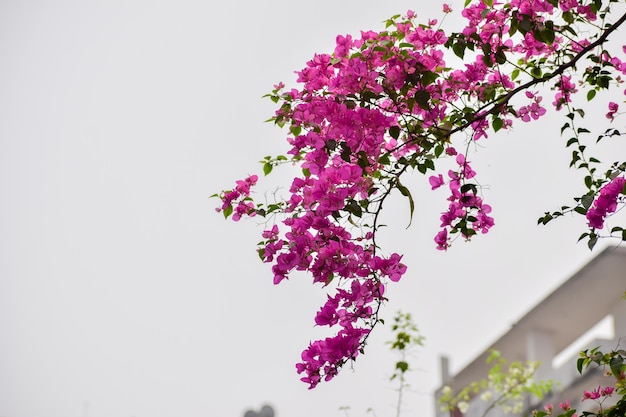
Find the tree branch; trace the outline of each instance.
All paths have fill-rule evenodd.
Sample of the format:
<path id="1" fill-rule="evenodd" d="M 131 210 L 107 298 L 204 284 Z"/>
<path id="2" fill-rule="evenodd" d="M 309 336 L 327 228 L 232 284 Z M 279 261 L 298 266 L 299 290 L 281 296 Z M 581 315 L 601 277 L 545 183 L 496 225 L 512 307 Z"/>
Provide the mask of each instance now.
<path id="1" fill-rule="evenodd" d="M 505 105 L 517 94 L 528 89 L 533 86 L 539 84 L 544 83 L 563 74 L 568 69 L 574 67 L 579 60 L 586 54 L 598 46 L 607 41 L 609 35 L 622 25 L 626 20 L 626 12 L 613 24 L 595 41 L 585 47 L 567 63 L 561 65 L 553 72 L 538 78 L 533 79 L 517 87 L 506 94 L 498 98 L 478 109 L 475 114 L 480 114 L 473 119 L 458 127 L 451 130 L 450 133 L 451 134 L 464 130 L 476 121 L 485 119 L 488 115 L 492 115 L 498 112 Z M 490 109 L 483 113 L 479 113 L 487 107 L 492 106 Z"/>

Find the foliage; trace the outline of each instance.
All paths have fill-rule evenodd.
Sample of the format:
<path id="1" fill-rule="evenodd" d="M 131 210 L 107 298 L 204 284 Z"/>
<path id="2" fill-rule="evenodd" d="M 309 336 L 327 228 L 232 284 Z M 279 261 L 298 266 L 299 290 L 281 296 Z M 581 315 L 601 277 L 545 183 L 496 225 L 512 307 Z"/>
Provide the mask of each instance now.
<path id="1" fill-rule="evenodd" d="M 579 373 L 588 368 L 595 366 L 605 371 L 605 375 L 614 377 L 615 381 L 614 385 L 600 386 L 589 391 L 585 390 L 582 395 L 582 401 L 590 401 L 595 402 L 595 410 L 589 411 L 582 411 L 580 417 L 624 417 L 626 413 L 626 350 L 619 349 L 606 353 L 601 352 L 597 346 L 596 348 L 581 352 L 577 365 Z M 568 400 L 558 405 L 561 412 L 557 414 L 555 407 L 551 404 L 546 405 L 542 411 L 537 410 L 533 412 L 533 417 L 544 417 L 553 415 L 557 417 L 575 417 L 579 415 L 570 405 L 570 401 Z M 614 405 L 608 406 L 604 406 L 605 401 L 614 395 L 619 398 Z"/>
<path id="2" fill-rule="evenodd" d="M 619 103 L 607 95 L 621 84 L 625 73 L 624 50 L 607 41 L 626 20 L 626 14 L 614 17 L 619 0 L 467 0 L 461 13 L 467 24 L 460 31 L 446 33 L 433 18 L 419 24 L 413 11 L 387 19 L 384 30 L 361 32 L 360 37 L 338 36 L 333 53 L 316 54 L 298 74 L 299 87 L 287 90 L 281 82 L 266 96 L 279 106 L 270 121 L 287 131 L 287 154 L 261 160 L 265 176 L 282 163 L 300 166 L 300 172 L 289 185 L 289 194 L 267 203 L 255 203 L 251 190 L 258 180 L 256 174 L 237 182 L 235 188 L 215 195 L 223 201 L 219 211 L 236 221 L 245 216 L 265 216 L 267 227 L 258 248 L 260 259 L 272 265 L 275 285 L 288 278 L 293 271 L 304 271 L 330 292 L 315 318 L 315 324 L 337 329 L 334 335 L 311 343 L 295 368 L 311 389 L 321 381 L 332 379 L 345 363 L 363 353 L 370 332 L 380 321 L 379 310 L 385 299 L 385 285 L 400 280 L 407 268 L 400 253 L 385 254 L 377 243 L 382 209 L 390 194 L 398 192 L 407 199 L 411 218 L 414 211 L 414 197 L 401 178 L 411 170 L 425 175 L 432 189 L 448 186 L 447 209 L 441 214 L 441 229 L 434 238 L 437 248 L 445 251 L 457 237 L 467 240 L 489 231 L 495 224 L 467 152 L 471 144 L 518 123 L 532 122 L 547 114 L 542 87 L 552 88 L 551 106 L 566 117 L 560 132 L 568 138 L 565 146 L 572 155 L 570 166 L 583 172 L 585 192 L 556 211 L 548 211 L 537 221 L 543 225 L 567 213 L 583 215 L 587 230 L 579 236 L 592 248 L 600 237 L 611 236 L 626 241 L 626 229 L 617 225 L 606 231 L 606 220 L 625 204 L 624 160 L 603 164 L 589 153 L 588 136 L 594 133 L 584 126 L 585 109 L 574 105 L 576 96 L 607 109 L 607 125 L 619 115 Z M 618 128 L 596 132 L 600 141 L 623 134 Z M 451 159 L 456 168 L 444 173 L 437 170 L 440 160 Z M 453 12 L 446 4 L 443 13 Z"/>
<path id="3" fill-rule="evenodd" d="M 485 362 L 492 365 L 484 379 L 475 381 L 455 392 L 451 386 L 443 386 L 438 403 L 442 411 L 448 411 L 452 414 L 456 409 L 464 416 L 470 409 L 470 403 L 476 403 L 479 399 L 483 406 L 474 407 L 469 415 L 486 417 L 496 409 L 506 414 L 522 415 L 528 404 L 538 404 L 556 388 L 552 380 L 538 380 L 535 375 L 540 363 L 531 361 L 510 363 L 493 349 Z M 558 411 L 552 403 L 546 404 L 542 410 L 532 410 L 533 417 L 624 417 L 626 413 L 626 349 L 615 349 L 605 354 L 597 347 L 582 351 L 576 365 L 578 373 L 582 375 L 595 368 L 606 376 L 614 378 L 614 383 L 589 390 L 584 390 L 581 394 L 581 405 L 586 401 L 594 403 L 591 411 L 572 408 L 570 398 L 558 404 Z M 399 311 L 394 318 L 392 329 L 395 339 L 387 343 L 391 346 L 391 351 L 398 351 L 401 355 L 400 361 L 396 362 L 395 368 L 391 380 L 400 378 L 400 383 L 396 416 L 400 417 L 403 399 L 403 389 L 407 387 L 404 377 L 406 372 L 410 369 L 407 354 L 412 348 L 423 345 L 423 339 L 414 323 L 410 314 Z M 616 397 L 616 401 L 607 405 L 607 400 L 612 397 Z"/>
<path id="4" fill-rule="evenodd" d="M 398 384 L 397 390 L 398 394 L 396 405 L 396 417 L 401 415 L 404 393 L 410 386 L 407 380 L 407 373 L 412 370 L 409 361 L 409 357 L 413 350 L 419 346 L 423 346 L 424 338 L 420 333 L 410 313 L 405 313 L 401 311 L 397 311 L 393 319 L 391 326 L 392 333 L 394 337 L 393 340 L 386 342 L 390 347 L 391 351 L 398 354 L 399 358 L 394 365 L 394 369 L 389 381 L 396 381 Z M 344 411 L 346 416 L 349 416 L 348 411 L 351 407 L 343 406 L 338 409 Z M 373 409 L 369 408 L 366 412 L 376 415 Z"/>
<path id="5" fill-rule="evenodd" d="M 388 342 L 390 349 L 399 353 L 400 360 L 396 362 L 394 371 L 390 379 L 398 381 L 398 395 L 396 411 L 396 417 L 400 417 L 404 392 L 409 386 L 406 380 L 406 373 L 411 369 L 408 360 L 408 356 L 412 349 L 423 344 L 424 338 L 419 332 L 417 327 L 413 321 L 410 313 L 405 313 L 398 311 L 395 316 L 391 329 L 396 339 Z"/>
<path id="6" fill-rule="evenodd" d="M 525 363 L 517 362 L 508 363 L 506 359 L 501 357 L 500 352 L 493 350 L 487 360 L 487 363 L 493 363 L 485 379 L 473 382 L 455 394 L 449 386 L 443 388 L 442 395 L 439 401 L 444 411 L 458 409 L 464 414 L 467 410 L 471 399 L 477 396 L 486 404 L 484 408 L 483 417 L 487 415 L 491 410 L 497 407 L 507 413 L 519 414 L 523 411 L 524 401 L 529 393 L 539 400 L 552 389 L 552 381 L 535 381 L 534 375 L 540 363 L 529 361 Z"/>

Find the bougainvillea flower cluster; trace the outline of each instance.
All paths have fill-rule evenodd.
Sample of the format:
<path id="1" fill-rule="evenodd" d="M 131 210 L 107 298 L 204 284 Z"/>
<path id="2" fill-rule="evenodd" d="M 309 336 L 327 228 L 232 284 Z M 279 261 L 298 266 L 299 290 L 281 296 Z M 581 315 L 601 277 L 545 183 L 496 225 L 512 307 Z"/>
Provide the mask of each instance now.
<path id="1" fill-rule="evenodd" d="M 595 169 L 596 159 L 587 157 L 580 136 L 589 131 L 574 126 L 573 120 L 585 113 L 572 107 L 575 95 L 584 91 L 589 101 L 619 82 L 626 69 L 622 59 L 607 50 L 607 39 L 626 19 L 626 14 L 612 23 L 605 23 L 611 1 L 589 0 L 468 0 L 461 13 L 466 22 L 459 32 L 445 32 L 434 18 L 420 24 L 414 11 L 388 19 L 384 30 L 337 36 L 334 52 L 316 54 L 297 74 L 298 87 L 287 90 L 281 82 L 267 96 L 279 106 L 271 121 L 288 129 L 286 154 L 262 160 L 265 175 L 281 164 L 293 164 L 300 168 L 288 187 L 288 193 L 264 204 L 253 201 L 251 189 L 259 179 L 254 175 L 237 182 L 235 188 L 216 195 L 223 201 L 218 211 L 234 220 L 255 215 L 264 217 L 268 223 L 258 250 L 261 261 L 271 264 L 275 285 L 290 277 L 297 270 L 307 274 L 328 292 L 328 299 L 315 317 L 315 324 L 335 329 L 334 336 L 311 342 L 296 369 L 311 388 L 335 376 L 342 365 L 361 354 L 371 331 L 378 322 L 386 284 L 400 280 L 407 270 L 400 253 L 385 253 L 376 242 L 380 232 L 382 207 L 392 193 L 398 192 L 408 200 L 409 216 L 413 215 L 414 201 L 410 190 L 400 180 L 408 170 L 425 174 L 432 189 L 448 188 L 447 207 L 443 203 L 439 230 L 434 238 L 436 249 L 447 250 L 455 239 L 469 240 L 476 235 L 486 233 L 496 224 L 468 154 L 472 143 L 489 138 L 493 133 L 513 128 L 516 121 L 531 122 L 547 115 L 542 96 L 545 87 L 551 88 L 553 109 L 565 112 L 569 121 L 561 130 L 574 132 L 567 145 L 574 147 L 572 166 L 588 173 L 585 183 L 596 200 L 588 211 L 582 202 L 566 210 L 586 215 L 592 232 L 587 234 L 590 240 L 597 238 L 594 230 L 602 227 L 606 216 L 616 211 L 617 196 L 623 192 L 622 165 L 617 164 L 602 178 Z M 607 118 L 614 120 L 619 104 L 611 101 Z M 452 169 L 443 169 L 439 161 L 448 159 Z M 546 213 L 543 223 L 563 213 Z M 453 10 L 444 4 L 443 14 Z"/>
<path id="2" fill-rule="evenodd" d="M 624 177 L 617 177 L 603 186 L 600 190 L 599 194 L 587 212 L 586 217 L 588 221 L 589 227 L 596 229 L 603 229 L 605 219 L 610 213 L 614 213 L 617 209 L 619 196 L 624 193 L 624 187 L 626 180 Z"/>

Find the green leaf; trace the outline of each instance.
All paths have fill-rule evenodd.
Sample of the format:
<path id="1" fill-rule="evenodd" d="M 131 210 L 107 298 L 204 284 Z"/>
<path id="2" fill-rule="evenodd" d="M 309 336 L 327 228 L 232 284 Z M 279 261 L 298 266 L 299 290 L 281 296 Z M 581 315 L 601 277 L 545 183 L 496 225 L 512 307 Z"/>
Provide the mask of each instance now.
<path id="1" fill-rule="evenodd" d="M 302 129 L 301 126 L 296 126 L 292 125 L 290 128 L 291 133 L 295 136 L 299 136 L 301 132 Z"/>
<path id="2" fill-rule="evenodd" d="M 585 209 L 585 214 L 586 212 L 592 204 L 594 200 L 594 196 L 589 194 L 587 194 L 581 197 L 581 203 L 586 210 Z"/>
<path id="3" fill-rule="evenodd" d="M 415 104 L 415 100 L 413 97 L 409 97 L 406 102 L 409 112 L 412 112 L 414 108 Z"/>
<path id="4" fill-rule="evenodd" d="M 357 217 L 362 217 L 362 209 L 360 205 L 354 200 L 350 200 L 345 206 L 343 210 L 348 212 L 353 215 Z"/>
<path id="5" fill-rule="evenodd" d="M 587 100 L 590 101 L 596 96 L 596 90 L 589 90 L 587 94 Z"/>
<path id="6" fill-rule="evenodd" d="M 228 205 L 230 206 L 226 206 L 223 210 L 223 214 L 225 219 L 226 219 L 233 213 L 233 209 L 232 205 Z"/>
<path id="7" fill-rule="evenodd" d="M 464 55 L 466 47 L 466 42 L 462 40 L 461 40 L 454 44 L 453 43 L 452 49 L 456 56 L 457 56 L 462 59 L 464 58 Z"/>
<path id="8" fill-rule="evenodd" d="M 394 125 L 389 128 L 389 132 L 390 136 L 394 138 L 394 139 L 398 139 L 400 132 L 400 127 L 396 125 Z"/>
<path id="9" fill-rule="evenodd" d="M 494 64 L 489 55 L 483 55 L 483 57 L 482 59 L 484 64 L 488 67 L 492 67 Z"/>
<path id="10" fill-rule="evenodd" d="M 566 32 L 570 33 L 573 37 L 577 37 L 578 36 L 577 33 L 571 26 L 568 25 L 561 28 L 562 32 Z"/>
<path id="11" fill-rule="evenodd" d="M 545 225 L 549 222 L 554 218 L 551 214 L 546 212 L 544 216 L 539 218 L 537 221 L 537 224 L 541 224 Z"/>
<path id="12" fill-rule="evenodd" d="M 396 364 L 396 369 L 398 369 L 403 373 L 405 373 L 408 369 L 409 366 L 407 362 L 405 361 L 398 361 Z"/>
<path id="13" fill-rule="evenodd" d="M 439 76 L 437 73 L 429 71 L 424 71 L 421 76 L 420 80 L 420 84 L 425 87 L 433 83 Z"/>
<path id="14" fill-rule="evenodd" d="M 542 31 L 541 32 L 541 37 L 543 38 L 544 42 L 548 44 L 549 45 L 553 43 L 555 39 L 555 33 L 553 29 L 546 29 Z"/>
<path id="15" fill-rule="evenodd" d="M 271 173 L 273 169 L 273 165 L 270 163 L 265 163 L 263 166 L 263 171 L 266 176 L 270 174 Z"/>
<path id="16" fill-rule="evenodd" d="M 569 24 L 575 23 L 574 22 L 575 20 L 574 15 L 571 11 L 567 11 L 562 14 L 563 19 Z"/>
<path id="17" fill-rule="evenodd" d="M 415 92 L 415 100 L 420 108 L 421 108 L 425 110 L 429 110 L 429 106 L 428 103 L 430 99 L 430 93 L 426 90 L 419 90 Z"/>
<path id="18" fill-rule="evenodd" d="M 609 363 L 611 370 L 612 374 L 615 375 L 620 375 L 622 371 L 622 367 L 624 363 L 624 358 L 620 356 L 616 356 L 612 357 Z"/>
<path id="19" fill-rule="evenodd" d="M 568 128 L 570 128 L 570 126 L 569 122 L 566 122 L 561 128 L 561 135 L 562 135 L 564 131 Z"/>
<path id="20" fill-rule="evenodd" d="M 352 152 L 349 146 L 344 142 L 342 142 L 341 145 L 342 150 L 340 154 L 341 159 L 346 162 L 351 162 L 351 156 Z"/>
<path id="21" fill-rule="evenodd" d="M 593 249 L 596 244 L 598 240 L 597 235 L 593 234 L 590 234 L 588 243 L 588 247 L 591 251 Z"/>
<path id="22" fill-rule="evenodd" d="M 532 24 L 530 20 L 525 18 L 525 19 L 519 21 L 517 26 L 518 26 L 519 29 L 524 35 L 531 30 L 532 26 Z"/>
<path id="23" fill-rule="evenodd" d="M 376 100 L 378 97 L 375 93 L 369 90 L 366 90 L 361 93 L 361 100 L 366 102 L 370 102 Z"/>
<path id="24" fill-rule="evenodd" d="M 401 183 L 399 179 L 396 179 L 396 186 L 402 195 L 408 198 L 409 199 L 410 211 L 410 219 L 407 228 L 411 225 L 415 207 L 414 201 L 410 192 L 409 189 L 402 184 Z"/>
<path id="25" fill-rule="evenodd" d="M 499 47 L 496 52 L 495 56 L 496 60 L 497 63 L 501 65 L 505 64 L 507 61 L 506 55 L 505 53 L 506 47 Z"/>
<path id="26" fill-rule="evenodd" d="M 499 131 L 504 125 L 504 123 L 502 119 L 495 117 L 492 122 L 492 127 L 494 131 L 495 132 Z"/>
<path id="27" fill-rule="evenodd" d="M 508 32 L 509 36 L 512 36 L 516 33 L 518 29 L 517 24 L 518 24 L 518 20 L 516 18 L 512 18 L 510 22 L 510 27 Z"/>
<path id="28" fill-rule="evenodd" d="M 580 156 L 578 152 L 577 151 L 573 151 L 572 154 L 572 159 L 569 166 L 571 167 L 575 165 L 577 161 L 581 160 L 580 159 Z"/>
<path id="29" fill-rule="evenodd" d="M 597 84 L 600 88 L 604 88 L 608 90 L 611 79 L 611 77 L 605 76 L 601 76 L 597 78 Z"/>
<path id="30" fill-rule="evenodd" d="M 367 155 L 364 151 L 359 151 L 357 154 L 358 158 L 357 161 L 357 165 L 361 167 L 364 171 L 369 165 L 369 161 Z"/>

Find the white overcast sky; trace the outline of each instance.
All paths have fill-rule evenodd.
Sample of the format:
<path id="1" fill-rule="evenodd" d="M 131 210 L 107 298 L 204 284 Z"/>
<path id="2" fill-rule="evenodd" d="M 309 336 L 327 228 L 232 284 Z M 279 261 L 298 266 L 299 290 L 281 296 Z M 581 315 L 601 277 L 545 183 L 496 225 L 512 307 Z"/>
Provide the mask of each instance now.
<path id="1" fill-rule="evenodd" d="M 263 225 L 255 220 L 233 224 L 214 212 L 217 201 L 207 197 L 262 167 L 256 162 L 266 155 L 285 152 L 284 131 L 262 122 L 273 114 L 273 103 L 260 97 L 282 80 L 289 84 L 313 53 L 331 51 L 336 35 L 381 28 L 384 18 L 414 8 L 422 18 L 441 17 L 439 0 L 428 2 L 398 0 L 236 1 L 69 1 L 6 0 L 0 3 L 0 231 L 0 417 L 238 417 L 269 402 L 281 417 L 343 416 L 340 406 L 351 406 L 350 417 L 362 417 L 370 407 L 381 417 L 395 415 L 395 392 L 388 380 L 395 358 L 387 353 L 388 328 L 376 329 L 366 354 L 333 381 L 310 392 L 298 379 L 294 365 L 310 339 L 326 334 L 313 327 L 313 315 L 326 296 L 303 275 L 274 287 L 269 267 L 259 262 L 255 249 Z M 447 253 L 436 252 L 432 238 L 437 230 L 439 213 L 445 209 L 445 190 L 431 191 L 419 175 L 410 180 L 418 206 L 412 226 L 408 230 L 408 203 L 398 197 L 388 207 L 387 250 L 404 252 L 409 271 L 400 283 L 390 286 L 384 316 L 390 318 L 398 308 L 413 314 L 427 342 L 412 358 L 411 391 L 403 405 L 407 415 L 432 416 L 432 392 L 439 384 L 438 356 L 450 355 L 453 370 L 458 370 L 505 331 L 522 315 L 593 256 L 576 238 L 585 229 L 582 220 L 568 218 L 543 228 L 535 226 L 537 217 L 581 192 L 558 131 L 563 121 L 552 114 L 541 122 L 481 140 L 479 153 L 471 156 L 496 220 L 496 227 L 470 244 L 459 242 Z M 618 142 L 603 146 L 603 156 L 626 155 L 626 146 Z M 289 176 L 277 172 L 258 188 L 270 191 Z M 463 1 L 453 0 L 452 6 L 458 13 Z"/>

